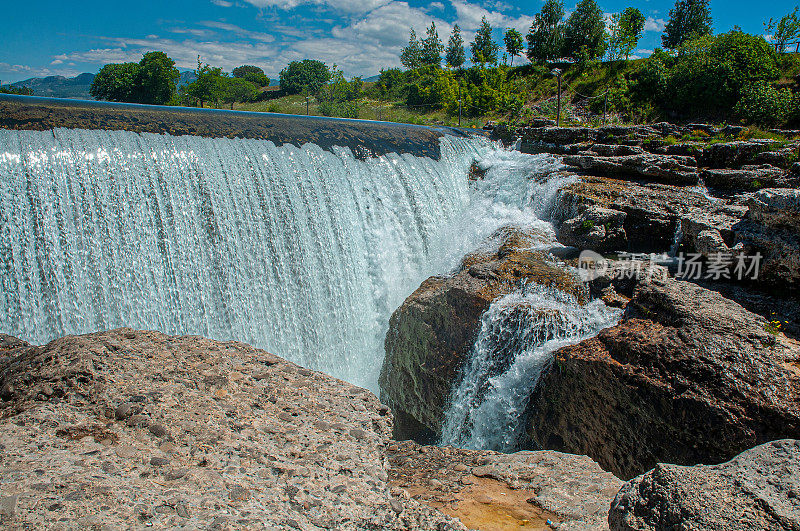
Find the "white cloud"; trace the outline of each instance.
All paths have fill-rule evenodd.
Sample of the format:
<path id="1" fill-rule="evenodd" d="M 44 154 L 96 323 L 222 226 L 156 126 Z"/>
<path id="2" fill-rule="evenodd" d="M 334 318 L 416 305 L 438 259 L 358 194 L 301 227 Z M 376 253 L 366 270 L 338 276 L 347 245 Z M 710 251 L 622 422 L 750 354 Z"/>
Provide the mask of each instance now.
<path id="1" fill-rule="evenodd" d="M 391 3 L 393 0 L 244 0 L 248 3 L 260 8 L 275 8 L 283 10 L 288 10 L 293 9 L 301 5 L 312 5 L 323 6 L 333 10 L 348 13 L 365 13 L 384 5 Z"/>
<path id="2" fill-rule="evenodd" d="M 664 19 L 658 18 L 653 18 L 652 16 L 647 18 L 645 22 L 644 31 L 662 32 L 665 28 L 666 22 Z"/>
<path id="3" fill-rule="evenodd" d="M 275 39 L 273 35 L 261 32 L 247 30 L 236 25 L 218 21 L 204 21 L 199 23 L 206 27 L 207 27 L 233 33 L 238 36 L 244 37 L 263 42 L 273 42 Z"/>
<path id="4" fill-rule="evenodd" d="M 287 19 L 286 14 L 260 12 L 253 24 L 268 25 L 270 33 L 257 31 L 223 21 L 203 21 L 190 25 L 173 20 L 181 26 L 169 29 L 172 39 L 150 35 L 144 38 L 97 37 L 104 45 L 88 50 L 52 56 L 53 65 L 71 62 L 95 65 L 94 71 L 104 64 L 139 60 L 144 52 L 156 50 L 164 51 L 175 60 L 178 68 L 195 68 L 198 54 L 202 61 L 229 71 L 240 64 L 260 65 L 272 78 L 291 61 L 308 58 L 319 59 L 330 65 L 336 63 L 347 76 L 359 75 L 370 76 L 385 68 L 400 66 L 399 55 L 408 38 L 411 26 L 421 38 L 431 22 L 435 22 L 441 39 L 446 43 L 453 25 L 458 22 L 469 54 L 469 44 L 484 15 L 495 30 L 495 38 L 502 48 L 501 32 L 508 28 L 514 28 L 525 34 L 533 21 L 531 16 L 515 16 L 499 11 L 505 7 L 497 2 L 485 4 L 491 9 L 463 0 L 449 0 L 455 10 L 455 17 L 444 19 L 443 10 L 436 11 L 437 17 L 430 13 L 434 4 L 423 7 L 414 7 L 401 0 L 247 0 L 249 4 L 264 8 L 269 7 L 286 8 L 303 4 L 319 6 L 316 18 L 307 21 L 299 12 Z M 520 64 L 525 58 L 516 58 L 514 64 Z"/>
<path id="5" fill-rule="evenodd" d="M 424 35 L 425 30 L 431 23 L 435 21 L 440 37 L 451 32 L 452 26 L 443 20 L 429 15 L 420 9 L 410 7 L 406 2 L 396 2 L 396 1 L 375 10 L 356 22 L 346 27 L 333 27 L 332 36 L 343 41 L 356 43 L 365 40 L 371 43 L 389 48 L 405 45 L 408 41 L 410 28 L 414 28 L 418 35 Z"/>
<path id="6" fill-rule="evenodd" d="M 225 0 L 211 0 L 211 3 L 218 6 L 223 7 L 232 7 L 233 3 L 229 1 Z"/>

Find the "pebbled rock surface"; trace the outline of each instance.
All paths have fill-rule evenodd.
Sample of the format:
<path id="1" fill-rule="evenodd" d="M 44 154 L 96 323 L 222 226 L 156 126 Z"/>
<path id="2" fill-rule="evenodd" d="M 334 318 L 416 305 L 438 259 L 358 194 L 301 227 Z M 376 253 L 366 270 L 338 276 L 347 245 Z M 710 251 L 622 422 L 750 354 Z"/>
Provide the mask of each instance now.
<path id="1" fill-rule="evenodd" d="M 571 293 L 581 300 L 586 300 L 587 291 L 578 277 L 566 272 L 551 255 L 534 249 L 547 241 L 534 234 L 509 228 L 500 230 L 487 244 L 487 250 L 476 252 L 465 257 L 459 270 L 450 277 L 430 277 L 392 314 L 385 342 L 386 353 L 379 381 L 382 401 L 390 405 L 395 415 L 397 437 L 432 441 L 439 435 L 442 416 L 457 375 L 472 347 L 479 329 L 481 316 L 495 299 L 513 291 L 529 280 Z"/>
<path id="2" fill-rule="evenodd" d="M 566 221 L 583 215 L 586 210 L 596 206 L 625 213 L 623 224 L 625 239 L 617 242 L 618 250 L 634 250 L 638 252 L 661 252 L 670 249 L 682 218 L 691 212 L 717 212 L 722 206 L 696 190 L 653 183 L 635 183 L 613 178 L 594 176 L 581 176 L 580 180 L 561 189 L 556 200 L 558 205 L 554 221 L 559 225 Z M 559 240 L 566 245 L 571 240 Z"/>
<path id="3" fill-rule="evenodd" d="M 627 248 L 627 236 L 624 226 L 624 222 L 627 214 L 621 211 L 599 207 L 594 205 L 582 211 L 577 217 L 565 221 L 559 225 L 557 239 L 564 245 L 577 247 L 582 250 L 587 249 L 602 253 Z"/>
<path id="4" fill-rule="evenodd" d="M 690 185 L 697 184 L 698 178 L 697 162 L 693 157 L 676 155 L 659 155 L 642 152 L 628 155 L 605 155 L 592 151 L 586 150 L 574 155 L 566 155 L 563 160 L 566 165 L 595 175 L 610 176 L 633 179 L 650 179 L 667 184 L 676 185 Z"/>
<path id="5" fill-rule="evenodd" d="M 388 481 L 387 445 L 392 431 L 391 414 L 370 392 L 291 363 L 260 350 L 237 342 L 218 342 L 198 337 L 171 337 L 159 333 L 122 329 L 101 333 L 61 338 L 39 348 L 18 344 L 0 366 L 0 479 L 0 525 L 7 529 L 167 529 L 338 529 L 349 530 L 465 529 L 458 521 L 411 499 L 398 508 Z M 1 353 L 7 354 L 11 339 L 3 337 Z"/>
<path id="6" fill-rule="evenodd" d="M 766 331 L 766 320 L 716 293 L 687 282 L 669 280 L 639 284 L 621 323 L 580 344 L 557 350 L 554 361 L 542 374 L 529 404 L 528 436 L 539 447 L 587 455 L 621 478 L 631 478 L 651 468 L 658 462 L 687 464 L 723 462 L 747 448 L 774 439 L 800 436 L 800 348 L 793 339 Z"/>
<path id="7" fill-rule="evenodd" d="M 401 491 L 403 498 L 412 498 L 459 518 L 471 529 L 520 529 L 607 530 L 608 506 L 623 483 L 612 474 L 604 471 L 588 457 L 549 451 L 525 451 L 509 454 L 420 445 L 411 441 L 389 444 L 390 483 Z"/>
<path id="8" fill-rule="evenodd" d="M 770 442 L 744 452 L 727 462 L 719 465 L 686 467 L 661 463 L 647 473 L 628 482 L 613 501 L 609 515 L 609 525 L 613 531 L 631 531 L 700 529 L 711 531 L 738 530 L 742 531 L 779 530 L 800 529 L 800 441 L 788 439 Z"/>

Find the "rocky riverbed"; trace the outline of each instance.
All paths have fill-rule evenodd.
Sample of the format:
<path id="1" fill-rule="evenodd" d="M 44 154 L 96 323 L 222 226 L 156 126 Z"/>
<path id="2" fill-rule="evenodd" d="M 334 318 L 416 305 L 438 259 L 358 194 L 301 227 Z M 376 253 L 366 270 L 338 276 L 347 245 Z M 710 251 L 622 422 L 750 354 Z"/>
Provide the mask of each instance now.
<path id="1" fill-rule="evenodd" d="M 452 275 L 428 278 L 392 315 L 381 379 L 381 400 L 368 391 L 241 343 L 126 329 L 58 339 L 38 347 L 9 336 L 0 336 L 0 524 L 3 528 L 96 529 L 439 529 L 800 529 L 800 445 L 800 191 L 798 187 L 800 143 L 744 140 L 672 143 L 668 138 L 699 129 L 660 124 L 632 128 L 527 128 L 519 131 L 521 150 L 562 154 L 569 181 L 559 192 L 550 216 L 559 246 L 538 230 L 507 225 L 491 236 L 481 250 L 466 255 Z M 530 285 L 542 286 L 582 307 L 602 301 L 622 310 L 620 321 L 595 336 L 554 350 L 533 383 L 515 427 L 522 427 L 515 453 L 436 446 L 452 396 L 472 351 L 483 316 L 496 301 Z M 696 254 L 705 268 L 719 256 L 761 256 L 759 276 L 737 281 L 732 261 L 714 278 L 687 279 L 673 264 L 620 276 L 615 266 L 647 265 L 645 253 Z M 602 252 L 611 268 L 586 280 L 574 273 L 579 251 Z M 708 135 L 740 134 L 708 128 Z M 471 178 L 482 179 L 479 163 Z"/>
<path id="2" fill-rule="evenodd" d="M 162 529 L 385 529 L 456 530 L 475 522 L 508 524 L 510 529 L 571 529 L 604 528 L 608 508 L 622 483 L 587 457 L 544 451 L 507 455 L 392 442 L 392 414 L 372 393 L 238 342 L 219 342 L 197 337 L 174 337 L 154 332 L 121 329 L 92 335 L 64 337 L 39 348 L 4 335 L 0 344 L 0 524 L 6 529 L 111 529 L 152 527 Z"/>
<path id="3" fill-rule="evenodd" d="M 529 283 L 553 284 L 582 250 L 603 253 L 610 268 L 587 283 L 588 296 L 625 309 L 621 322 L 592 338 L 556 351 L 532 386 L 526 411 L 517 421 L 526 425 L 517 449 L 552 449 L 590 457 L 624 480 L 646 473 L 635 485 L 654 480 L 665 462 L 680 465 L 717 465 L 770 440 L 800 438 L 800 195 L 799 140 L 736 140 L 742 128 L 715 129 L 705 126 L 704 136 L 717 140 L 674 142 L 675 136 L 697 132 L 699 126 L 656 125 L 627 128 L 524 128 L 515 132 L 523 152 L 560 154 L 574 181 L 561 189 L 551 216 L 559 242 L 566 246 L 533 253 L 510 226 L 500 231 L 506 238 L 480 256 L 470 255 L 452 276 L 430 278 L 394 313 L 387 338 L 381 395 L 403 421 L 396 428 L 396 436 L 436 439 L 481 327 L 481 317 L 494 300 Z M 671 516 L 660 515 L 657 500 L 637 501 L 636 516 L 618 502 L 610 522 L 613 529 L 731 528 L 729 516 L 696 516 L 699 499 L 680 484 L 681 474 L 669 475 L 660 489 L 671 492 Z M 792 528 L 800 520 L 794 487 L 783 484 L 766 497 L 755 486 L 739 497 L 754 511 L 777 504 L 780 517 L 757 516 L 746 528 Z M 725 481 L 737 483 L 736 465 L 697 469 L 693 489 L 714 488 L 716 470 L 726 470 Z M 716 268 L 717 274 L 688 275 L 683 258 L 696 261 L 701 272 Z M 758 275 L 737 275 L 736 263 L 743 267 L 757 256 Z M 648 270 L 649 253 L 670 258 L 666 266 Z M 527 267 L 504 267 L 507 259 L 522 256 Z M 789 467 L 797 452 L 778 451 Z M 559 289 L 580 290 L 561 279 Z M 628 276 L 614 273 L 636 265 Z M 495 132 L 511 141 L 508 130 Z M 528 267 L 538 263 L 535 275 Z"/>

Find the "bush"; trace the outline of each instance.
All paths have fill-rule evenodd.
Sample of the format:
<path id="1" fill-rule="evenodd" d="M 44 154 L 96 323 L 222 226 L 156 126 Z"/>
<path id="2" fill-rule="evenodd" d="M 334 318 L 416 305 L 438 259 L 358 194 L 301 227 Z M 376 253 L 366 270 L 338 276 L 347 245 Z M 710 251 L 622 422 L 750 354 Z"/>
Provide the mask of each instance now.
<path id="1" fill-rule="evenodd" d="M 359 110 L 358 103 L 353 101 L 324 101 L 320 103 L 319 108 L 320 113 L 324 116 L 348 118 L 358 118 Z"/>
<path id="2" fill-rule="evenodd" d="M 747 34 L 740 31 L 732 31 L 715 37 L 708 36 L 692 41 L 681 47 L 675 57 L 658 50 L 646 60 L 632 78 L 631 94 L 640 102 L 649 102 L 661 108 L 664 112 L 679 114 L 685 117 L 710 119 L 727 116 L 751 84 L 776 79 L 778 75 L 777 56 L 773 48 L 762 37 Z"/>
<path id="3" fill-rule="evenodd" d="M 743 95 L 734 107 L 733 111 L 735 116 L 749 123 L 764 126 L 775 126 L 784 124 L 788 119 L 794 103 L 794 99 L 789 89 L 779 90 L 767 82 L 761 81 L 746 88 Z"/>

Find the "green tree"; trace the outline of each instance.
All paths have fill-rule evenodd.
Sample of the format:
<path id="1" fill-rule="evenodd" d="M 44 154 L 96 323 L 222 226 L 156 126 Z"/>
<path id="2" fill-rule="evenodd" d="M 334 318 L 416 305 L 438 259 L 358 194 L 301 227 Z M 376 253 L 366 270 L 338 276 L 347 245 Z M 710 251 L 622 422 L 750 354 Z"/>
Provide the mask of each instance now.
<path id="1" fill-rule="evenodd" d="M 224 74 L 221 68 L 217 67 L 212 67 L 207 64 L 202 64 L 198 57 L 198 64 L 196 72 L 196 80 L 186 86 L 184 93 L 189 99 L 199 103 L 200 107 L 203 107 L 205 102 L 212 102 L 217 104 L 226 97 L 229 79 Z"/>
<path id="2" fill-rule="evenodd" d="M 609 39 L 609 58 L 612 60 L 617 60 L 623 57 L 627 60 L 630 54 L 636 47 L 643 32 L 645 21 L 644 15 L 636 8 L 630 7 L 625 9 L 622 13 L 617 13 L 612 16 Z"/>
<path id="3" fill-rule="evenodd" d="M 258 87 L 253 83 L 243 78 L 235 77 L 223 77 L 223 84 L 224 90 L 222 98 L 223 101 L 230 104 L 232 110 L 234 102 L 246 102 L 253 101 L 259 93 Z"/>
<path id="4" fill-rule="evenodd" d="M 527 56 L 531 62 L 543 64 L 561 57 L 563 47 L 564 29 L 563 21 L 564 13 L 563 3 L 559 0 L 547 0 L 540 13 L 536 14 L 526 38 L 528 46 Z"/>
<path id="5" fill-rule="evenodd" d="M 432 22 L 430 27 L 427 30 L 426 38 L 421 41 L 421 63 L 424 65 L 440 66 L 441 62 L 441 55 L 444 50 L 444 47 L 439 36 L 434 22 Z"/>
<path id="6" fill-rule="evenodd" d="M 456 24 L 453 28 L 452 32 L 449 38 L 445 54 L 446 64 L 453 68 L 460 68 L 464 63 L 466 59 L 460 27 Z"/>
<path id="7" fill-rule="evenodd" d="M 108 64 L 102 67 L 94 79 L 90 87 L 90 93 L 95 99 L 119 102 L 137 102 L 136 85 L 139 69 L 138 63 L 130 62 L 118 64 Z"/>
<path id="8" fill-rule="evenodd" d="M 564 54 L 578 61 L 593 60 L 603 56 L 607 45 L 606 38 L 606 27 L 602 11 L 594 0 L 581 0 L 577 5 L 575 10 L 567 20 L 564 30 Z"/>
<path id="9" fill-rule="evenodd" d="M 243 65 L 233 69 L 231 73 L 233 77 L 244 79 L 258 86 L 263 87 L 269 85 L 269 79 L 261 68 L 253 65 Z"/>
<path id="10" fill-rule="evenodd" d="M 136 83 L 137 101 L 141 103 L 161 105 L 170 104 L 177 96 L 177 83 L 180 78 L 180 74 L 173 60 L 163 52 L 147 52 L 139 62 Z"/>
<path id="11" fill-rule="evenodd" d="M 507 29 L 504 35 L 504 41 L 506 50 L 511 57 L 511 64 L 513 67 L 513 59 L 521 54 L 523 50 L 523 38 L 519 31 L 515 29 Z"/>
<path id="12" fill-rule="evenodd" d="M 783 51 L 787 43 L 795 39 L 800 38 L 800 21 L 798 18 L 798 7 L 795 7 L 793 12 L 783 16 L 781 19 L 777 20 L 771 18 L 768 23 L 764 24 L 766 31 L 772 34 L 772 41 L 775 45 L 777 51 Z"/>
<path id="13" fill-rule="evenodd" d="M 173 60 L 163 52 L 149 52 L 144 54 L 139 63 L 108 64 L 101 68 L 90 87 L 90 93 L 94 98 L 113 101 L 165 105 L 175 101 L 177 91 L 176 86 L 180 76 Z"/>
<path id="14" fill-rule="evenodd" d="M 473 63 L 478 64 L 482 67 L 487 63 L 493 65 L 497 65 L 497 56 L 499 48 L 498 44 L 493 41 L 492 36 L 492 28 L 484 16 L 482 19 L 481 26 L 477 32 L 474 40 L 470 45 Z"/>
<path id="15" fill-rule="evenodd" d="M 412 70 L 418 68 L 422 65 L 422 48 L 420 43 L 413 28 L 411 28 L 409 42 L 407 46 L 402 49 L 401 56 L 401 62 L 407 69 Z"/>
<path id="16" fill-rule="evenodd" d="M 669 20 L 662 36 L 662 43 L 666 49 L 676 49 L 686 42 L 711 34 L 712 28 L 712 19 L 710 13 L 709 0 L 677 0 L 675 6 L 670 12 Z"/>
<path id="17" fill-rule="evenodd" d="M 344 76 L 343 72 L 334 65 L 330 82 L 323 86 L 319 92 L 318 97 L 320 104 L 319 109 L 321 113 L 326 116 L 334 116 L 348 118 L 358 118 L 358 112 L 359 108 L 357 100 L 362 96 L 363 82 L 360 77 L 354 77 L 348 82 Z"/>
<path id="18" fill-rule="evenodd" d="M 321 87 L 331 79 L 331 71 L 323 62 L 316 60 L 311 60 L 307 59 L 302 61 L 293 61 L 284 69 L 280 73 L 280 86 L 282 90 L 288 94 L 313 94 L 318 92 Z"/>

